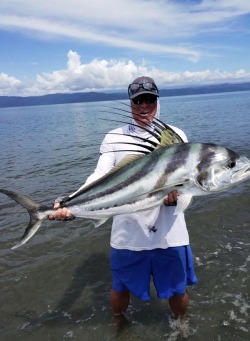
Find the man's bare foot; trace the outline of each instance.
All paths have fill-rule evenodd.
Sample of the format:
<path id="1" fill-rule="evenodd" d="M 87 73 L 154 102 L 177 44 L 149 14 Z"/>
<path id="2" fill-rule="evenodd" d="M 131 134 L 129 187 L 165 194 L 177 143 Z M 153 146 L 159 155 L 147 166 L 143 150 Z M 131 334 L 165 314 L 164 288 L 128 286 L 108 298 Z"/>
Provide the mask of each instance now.
<path id="1" fill-rule="evenodd" d="M 113 329 L 117 336 L 121 332 L 128 323 L 128 321 L 124 314 L 113 314 L 112 319 L 112 325 Z"/>

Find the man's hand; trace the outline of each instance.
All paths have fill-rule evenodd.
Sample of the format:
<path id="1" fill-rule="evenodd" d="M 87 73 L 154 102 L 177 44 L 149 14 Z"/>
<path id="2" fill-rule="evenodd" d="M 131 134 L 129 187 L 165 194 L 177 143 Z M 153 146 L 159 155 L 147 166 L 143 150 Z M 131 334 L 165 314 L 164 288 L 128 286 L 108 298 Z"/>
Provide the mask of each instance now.
<path id="1" fill-rule="evenodd" d="M 53 219 L 60 220 L 69 220 L 74 219 L 74 218 L 71 213 L 69 209 L 65 207 L 61 208 L 60 209 L 60 204 L 57 202 L 55 202 L 54 207 L 55 211 L 54 213 L 50 213 L 49 218 L 51 220 L 55 220 Z"/>
<path id="2" fill-rule="evenodd" d="M 176 206 L 177 204 L 178 193 L 177 191 L 173 191 L 169 193 L 168 194 L 164 199 L 163 202 L 165 206 Z"/>

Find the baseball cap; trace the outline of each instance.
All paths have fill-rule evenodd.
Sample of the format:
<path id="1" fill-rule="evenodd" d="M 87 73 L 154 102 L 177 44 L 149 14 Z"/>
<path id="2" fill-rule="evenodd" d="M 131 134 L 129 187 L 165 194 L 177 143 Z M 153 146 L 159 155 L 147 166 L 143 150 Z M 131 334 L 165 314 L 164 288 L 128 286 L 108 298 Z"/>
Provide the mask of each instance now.
<path id="1" fill-rule="evenodd" d="M 145 76 L 141 76 L 137 78 L 128 86 L 128 94 L 130 99 L 132 99 L 140 95 L 145 94 L 151 94 L 156 96 L 159 97 L 159 92 L 154 80 L 150 77 Z"/>

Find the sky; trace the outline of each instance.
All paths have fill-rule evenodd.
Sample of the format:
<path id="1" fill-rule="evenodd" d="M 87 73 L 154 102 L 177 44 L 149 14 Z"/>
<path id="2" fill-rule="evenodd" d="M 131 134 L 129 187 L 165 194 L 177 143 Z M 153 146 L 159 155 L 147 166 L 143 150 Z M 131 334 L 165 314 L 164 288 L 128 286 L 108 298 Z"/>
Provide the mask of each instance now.
<path id="1" fill-rule="evenodd" d="M 32 96 L 56 93 L 67 93 L 91 91 L 124 91 L 137 76 L 146 75 L 152 77 L 159 88 L 171 88 L 209 84 L 245 82 L 250 82 L 250 0 L 91 0 L 0 0 L 0 96 Z"/>

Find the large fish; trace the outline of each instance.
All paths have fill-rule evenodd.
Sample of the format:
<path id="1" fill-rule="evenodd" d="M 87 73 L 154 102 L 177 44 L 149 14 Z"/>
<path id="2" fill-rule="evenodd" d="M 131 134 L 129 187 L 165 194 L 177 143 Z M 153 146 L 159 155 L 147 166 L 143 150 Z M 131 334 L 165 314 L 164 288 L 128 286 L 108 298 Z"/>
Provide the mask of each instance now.
<path id="1" fill-rule="evenodd" d="M 161 125 L 160 131 L 164 130 L 157 146 L 153 146 L 154 150 L 143 155 L 134 154 L 127 157 L 110 172 L 101 178 L 70 196 L 61 199 L 61 207 L 68 207 L 74 217 L 80 217 L 93 220 L 95 225 L 99 226 L 109 218 L 116 215 L 132 213 L 151 209 L 161 205 L 165 196 L 171 191 L 177 190 L 179 194 L 175 214 L 185 211 L 190 204 L 193 197 L 207 195 L 223 191 L 250 177 L 250 162 L 248 158 L 239 156 L 235 151 L 212 144 L 192 143 L 177 143 L 168 145 L 173 142 L 183 142 L 175 135 L 170 127 L 164 125 L 163 129 Z M 27 209 L 30 215 L 30 221 L 20 241 L 12 248 L 16 248 L 27 242 L 35 233 L 50 213 L 54 211 L 53 207 L 38 204 L 26 196 L 1 188 L 0 191 L 16 201 Z M 156 124 L 164 124 L 157 119 Z M 137 143 L 144 148 L 144 144 Z M 169 139 L 170 135 L 174 137 Z M 165 134 L 165 138 L 161 137 Z"/>

